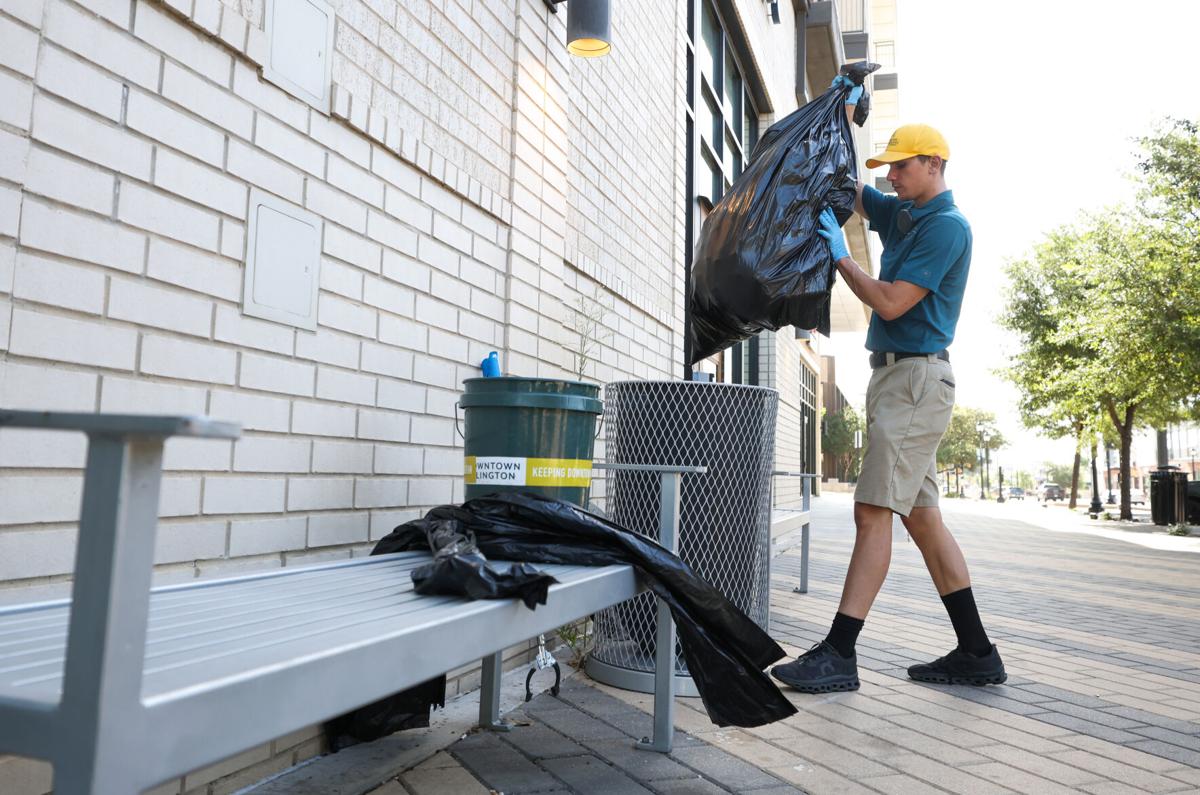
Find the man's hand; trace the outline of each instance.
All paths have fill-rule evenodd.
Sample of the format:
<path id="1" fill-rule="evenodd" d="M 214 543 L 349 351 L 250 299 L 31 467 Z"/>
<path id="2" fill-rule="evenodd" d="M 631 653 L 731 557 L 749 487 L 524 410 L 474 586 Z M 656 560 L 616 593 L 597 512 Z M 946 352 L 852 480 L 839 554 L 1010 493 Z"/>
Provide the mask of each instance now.
<path id="1" fill-rule="evenodd" d="M 829 88 L 850 88 L 850 92 L 845 101 L 845 105 L 857 105 L 863 93 L 863 87 L 860 85 L 855 85 L 848 77 L 839 74 L 835 77 Z"/>
<path id="2" fill-rule="evenodd" d="M 822 212 L 819 219 L 821 227 L 816 233 L 827 241 L 833 258 L 835 262 L 850 256 L 843 233 L 831 208 L 827 207 Z"/>

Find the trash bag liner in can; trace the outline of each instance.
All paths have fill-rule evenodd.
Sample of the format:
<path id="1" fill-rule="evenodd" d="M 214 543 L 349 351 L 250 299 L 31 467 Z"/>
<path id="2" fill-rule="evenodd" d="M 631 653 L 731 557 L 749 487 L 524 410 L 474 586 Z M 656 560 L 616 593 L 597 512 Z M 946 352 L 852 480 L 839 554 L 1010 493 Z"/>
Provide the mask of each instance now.
<path id="1" fill-rule="evenodd" d="M 829 335 L 830 327 L 830 298 L 837 270 L 825 240 L 816 234 L 822 209 L 831 206 L 841 225 L 853 214 L 858 174 L 854 137 L 844 109 L 850 87 L 834 87 L 769 128 L 758 143 L 745 170 L 711 210 L 702 227 L 688 286 L 690 314 L 689 339 L 692 364 L 763 330 L 775 330 L 788 325 Z M 880 65 L 864 62 L 843 65 L 840 72 L 858 86 Z M 857 105 L 854 122 L 862 126 L 870 104 L 865 92 Z"/>
<path id="2" fill-rule="evenodd" d="M 708 472 L 682 477 L 678 544 L 680 557 L 764 631 L 769 630 L 770 498 L 778 392 L 764 387 L 681 381 L 652 382 L 638 381 L 609 384 L 606 388 L 606 449 L 609 462 L 624 464 L 656 464 L 706 467 Z M 652 692 L 657 621 L 654 600 L 645 594 L 595 615 L 595 645 L 586 663 L 589 675 L 610 685 Z M 657 538 L 660 482 L 659 474 L 616 470 L 607 474 L 606 514 L 616 523 Z M 676 649 L 676 686 L 681 694 L 696 695 L 685 661 Z"/>

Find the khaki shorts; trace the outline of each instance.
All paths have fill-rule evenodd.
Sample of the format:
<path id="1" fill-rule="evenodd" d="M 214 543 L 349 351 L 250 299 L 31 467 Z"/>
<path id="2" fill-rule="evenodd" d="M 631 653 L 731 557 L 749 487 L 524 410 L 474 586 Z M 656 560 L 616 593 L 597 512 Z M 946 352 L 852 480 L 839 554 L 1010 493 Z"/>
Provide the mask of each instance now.
<path id="1" fill-rule="evenodd" d="M 906 517 L 913 507 L 929 507 L 938 505 L 939 491 L 936 478 L 936 450 L 949 423 L 954 403 L 955 381 L 949 362 L 931 356 L 906 358 L 873 371 L 866 394 L 866 447 L 855 495 L 855 501 L 888 508 Z"/>

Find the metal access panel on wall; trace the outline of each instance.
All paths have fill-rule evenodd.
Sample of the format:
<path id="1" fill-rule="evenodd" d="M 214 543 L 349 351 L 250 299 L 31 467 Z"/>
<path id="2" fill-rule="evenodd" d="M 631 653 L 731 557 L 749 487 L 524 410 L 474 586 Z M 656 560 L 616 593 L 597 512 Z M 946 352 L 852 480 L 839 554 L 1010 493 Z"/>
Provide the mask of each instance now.
<path id="1" fill-rule="evenodd" d="M 332 57 L 335 13 L 332 7 L 323 0 L 267 0 L 265 32 L 269 43 L 267 61 L 263 66 L 263 77 L 326 114 L 330 111 Z"/>
<path id="2" fill-rule="evenodd" d="M 310 330 L 316 330 L 322 227 L 322 219 L 311 212 L 259 190 L 251 190 L 247 252 L 243 294 L 243 313 Z"/>

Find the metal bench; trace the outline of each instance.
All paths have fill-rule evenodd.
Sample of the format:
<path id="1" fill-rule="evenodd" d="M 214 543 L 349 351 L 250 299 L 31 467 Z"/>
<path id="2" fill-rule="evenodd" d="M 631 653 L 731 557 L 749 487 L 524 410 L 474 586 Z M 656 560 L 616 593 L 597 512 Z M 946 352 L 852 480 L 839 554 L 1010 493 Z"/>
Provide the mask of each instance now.
<path id="1" fill-rule="evenodd" d="M 531 612 L 516 600 L 474 601 L 414 594 L 409 571 L 430 558 L 424 553 L 399 553 L 151 589 L 151 579 L 163 442 L 170 436 L 237 438 L 239 426 L 200 418 L 0 411 L 0 427 L 80 430 L 89 440 L 72 598 L 0 608 L 0 751 L 50 760 L 55 770 L 55 792 L 63 795 L 136 792 L 287 733 L 324 720 L 477 659 L 484 660 L 479 723 L 498 728 L 501 650 L 638 594 L 643 589 L 632 567 L 543 566 L 561 582 L 550 589 L 548 603 Z M 659 622 L 654 734 L 638 746 L 669 753 L 672 741 L 674 624 Z M 660 530 L 665 545 L 673 549 L 679 520 L 680 477 L 695 467 L 653 467 L 662 474 Z"/>

